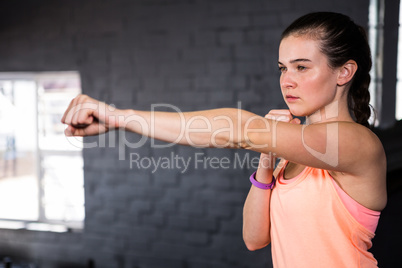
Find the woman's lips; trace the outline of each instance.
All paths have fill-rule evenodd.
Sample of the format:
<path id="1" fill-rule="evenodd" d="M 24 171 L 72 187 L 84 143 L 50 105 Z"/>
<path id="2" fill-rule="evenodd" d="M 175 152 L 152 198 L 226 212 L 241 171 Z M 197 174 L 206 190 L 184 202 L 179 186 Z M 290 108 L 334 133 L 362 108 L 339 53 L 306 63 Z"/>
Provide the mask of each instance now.
<path id="1" fill-rule="evenodd" d="M 292 95 L 286 95 L 286 100 L 290 102 L 293 102 L 298 100 L 300 98 Z"/>

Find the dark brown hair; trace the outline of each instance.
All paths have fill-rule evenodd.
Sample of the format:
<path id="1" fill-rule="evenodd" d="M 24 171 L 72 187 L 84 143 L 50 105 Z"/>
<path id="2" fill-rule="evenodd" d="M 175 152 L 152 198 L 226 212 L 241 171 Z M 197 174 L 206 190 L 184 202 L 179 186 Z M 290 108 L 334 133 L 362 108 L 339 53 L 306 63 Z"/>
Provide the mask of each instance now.
<path id="1" fill-rule="evenodd" d="M 371 54 L 365 30 L 360 26 L 356 24 L 347 16 L 342 14 L 330 12 L 316 12 L 302 16 L 291 24 L 282 34 L 282 39 L 291 35 L 306 35 L 316 40 L 320 40 L 320 51 L 327 56 L 330 68 L 340 67 L 349 60 L 353 60 L 357 63 L 358 68 L 351 82 L 348 94 L 348 103 L 349 109 L 356 122 L 370 128 L 368 121 L 371 115 L 370 96 L 368 88 L 370 83 L 370 70 L 372 65 Z"/>

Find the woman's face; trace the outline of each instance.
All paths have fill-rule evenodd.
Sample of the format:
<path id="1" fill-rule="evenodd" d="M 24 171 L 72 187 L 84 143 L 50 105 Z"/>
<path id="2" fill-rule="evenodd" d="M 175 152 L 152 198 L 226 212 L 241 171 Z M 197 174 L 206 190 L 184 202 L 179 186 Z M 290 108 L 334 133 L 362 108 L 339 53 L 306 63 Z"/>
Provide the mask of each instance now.
<path id="1" fill-rule="evenodd" d="M 296 116 L 308 116 L 336 100 L 337 86 L 337 82 L 338 72 L 329 67 L 327 58 L 319 49 L 319 42 L 308 38 L 304 36 L 295 36 L 291 35 L 282 40 L 279 49 L 279 58 L 278 63 L 281 73 L 280 80 L 280 84 L 283 96 L 292 114 Z"/>

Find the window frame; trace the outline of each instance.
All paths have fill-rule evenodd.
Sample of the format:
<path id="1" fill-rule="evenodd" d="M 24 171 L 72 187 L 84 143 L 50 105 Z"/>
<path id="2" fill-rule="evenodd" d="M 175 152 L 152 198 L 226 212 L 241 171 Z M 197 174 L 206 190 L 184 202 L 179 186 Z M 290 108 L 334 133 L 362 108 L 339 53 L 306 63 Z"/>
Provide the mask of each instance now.
<path id="1" fill-rule="evenodd" d="M 0 228 L 13 229 L 26 229 L 44 231 L 62 232 L 83 229 L 85 218 L 85 200 L 83 205 L 84 215 L 83 219 L 79 221 L 69 220 L 61 220 L 49 219 L 46 215 L 45 211 L 46 207 L 45 201 L 45 195 L 43 183 L 45 171 L 42 168 L 42 164 L 45 156 L 49 155 L 54 156 L 81 156 L 83 160 L 83 147 L 79 150 L 73 150 L 69 151 L 63 150 L 48 150 L 40 148 L 39 134 L 36 137 L 36 178 L 38 186 L 38 216 L 37 220 L 28 220 L 0 218 Z M 36 87 L 36 119 L 35 126 L 38 133 L 40 129 L 39 122 L 39 94 L 38 89 L 41 82 L 52 78 L 67 78 L 69 77 L 81 80 L 79 72 L 73 71 L 60 71 L 55 72 L 0 72 L 0 81 L 29 81 L 35 83 Z M 83 188 L 83 193 L 85 196 L 85 191 Z M 84 177 L 84 170 L 82 170 L 83 174 Z"/>

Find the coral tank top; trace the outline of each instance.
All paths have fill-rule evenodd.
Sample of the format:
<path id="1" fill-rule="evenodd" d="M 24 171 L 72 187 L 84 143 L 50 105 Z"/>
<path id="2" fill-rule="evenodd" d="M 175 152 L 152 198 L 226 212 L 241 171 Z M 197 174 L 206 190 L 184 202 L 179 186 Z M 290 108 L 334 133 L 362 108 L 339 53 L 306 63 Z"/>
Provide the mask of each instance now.
<path id="1" fill-rule="evenodd" d="M 359 267 L 366 268 L 377 267 L 377 261 L 368 250 L 372 245 L 371 241 L 374 236 L 373 230 L 378 222 L 379 213 L 365 208 L 352 199 L 338 186 L 328 172 L 329 171 L 307 167 L 296 178 L 284 181 L 283 174 L 286 163 L 278 175 L 276 184 L 272 192 L 270 209 L 271 221 L 271 244 L 273 263 L 275 268 L 301 268 L 322 267 L 331 268 L 346 267 L 350 268 Z M 361 221 L 357 221 L 358 214 L 354 213 L 363 207 L 365 212 L 372 213 L 372 218 L 368 217 L 370 224 L 366 225 Z M 355 208 L 355 212 L 349 210 Z"/>

